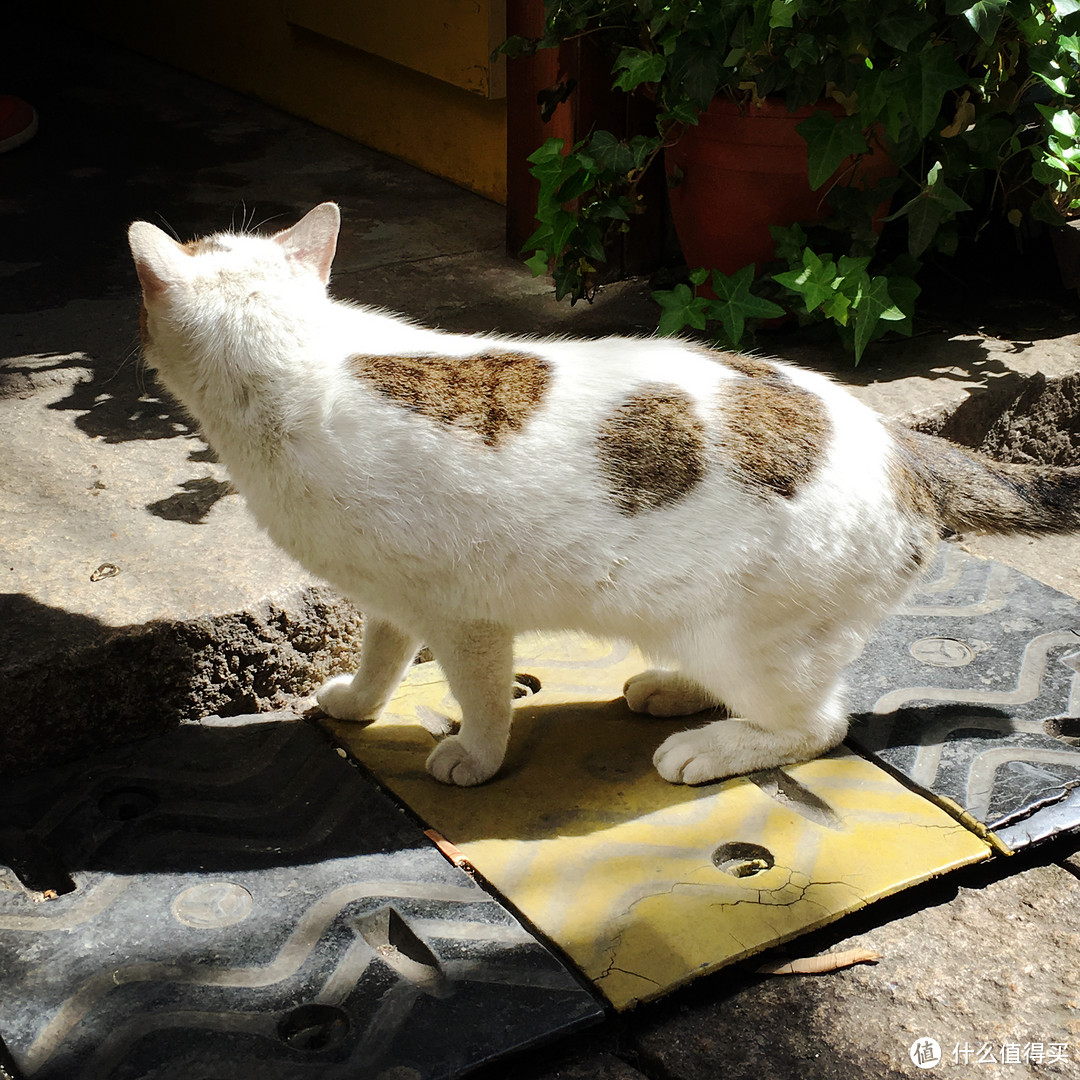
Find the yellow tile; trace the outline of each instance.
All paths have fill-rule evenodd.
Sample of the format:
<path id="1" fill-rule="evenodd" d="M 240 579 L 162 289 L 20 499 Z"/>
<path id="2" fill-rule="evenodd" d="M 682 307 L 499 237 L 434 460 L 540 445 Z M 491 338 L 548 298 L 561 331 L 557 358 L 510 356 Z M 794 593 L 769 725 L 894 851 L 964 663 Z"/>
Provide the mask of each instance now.
<path id="1" fill-rule="evenodd" d="M 617 1009 L 656 997 L 697 976 L 819 927 L 865 904 L 935 875 L 989 857 L 990 847 L 935 805 L 908 790 L 881 769 L 844 749 L 817 761 L 696 788 L 667 784 L 651 767 L 654 746 L 688 722 L 635 716 L 621 703 L 621 684 L 645 665 L 633 650 L 576 637 L 536 637 L 519 641 L 517 668 L 540 679 L 541 693 L 517 703 L 508 762 L 495 778 L 480 788 L 454 789 L 428 777 L 423 763 L 435 740 L 422 725 L 459 715 L 436 664 L 415 667 L 381 720 L 367 727 L 330 723 L 333 735 L 421 817 L 459 847 L 481 874 L 572 959 Z"/>

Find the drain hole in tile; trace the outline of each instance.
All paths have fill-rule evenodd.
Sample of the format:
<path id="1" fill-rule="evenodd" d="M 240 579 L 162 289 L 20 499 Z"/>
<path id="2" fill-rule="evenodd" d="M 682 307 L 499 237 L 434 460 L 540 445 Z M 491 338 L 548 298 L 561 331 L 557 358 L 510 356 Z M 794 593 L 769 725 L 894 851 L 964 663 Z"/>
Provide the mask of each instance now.
<path id="1" fill-rule="evenodd" d="M 308 1053 L 318 1053 L 338 1046 L 348 1035 L 350 1024 L 348 1016 L 342 1009 L 328 1005 L 316 1003 L 299 1006 L 288 1013 L 278 1022 L 277 1031 L 280 1040 L 297 1051 Z"/>
<path id="2" fill-rule="evenodd" d="M 439 998 L 448 996 L 452 989 L 441 969 L 437 958 L 393 907 L 387 906 L 357 920 L 357 930 L 382 961 L 400 976 L 432 996 Z"/>
<path id="3" fill-rule="evenodd" d="M 1069 745 L 1080 746 L 1080 717 L 1062 716 L 1057 716 L 1043 720 L 1043 730 L 1049 735 Z"/>
<path id="4" fill-rule="evenodd" d="M 531 674 L 521 673 L 515 673 L 512 688 L 512 698 L 517 699 L 533 695 L 539 692 L 541 688 L 540 680 Z"/>
<path id="5" fill-rule="evenodd" d="M 99 799 L 98 808 L 105 817 L 117 821 L 129 821 L 143 816 L 155 809 L 158 803 L 158 798 L 153 792 L 142 788 L 132 787 L 118 789 L 108 792 Z"/>
<path id="6" fill-rule="evenodd" d="M 54 851 L 33 835 L 20 829 L 12 827 L 0 829 L 0 863 L 7 866 L 24 887 L 32 892 L 40 893 L 50 899 L 73 892 L 78 887 Z"/>
<path id="7" fill-rule="evenodd" d="M 742 842 L 734 842 L 721 845 L 712 853 L 712 862 L 723 872 L 739 878 L 752 876 L 770 869 L 774 866 L 774 857 L 769 850 L 760 845 Z"/>

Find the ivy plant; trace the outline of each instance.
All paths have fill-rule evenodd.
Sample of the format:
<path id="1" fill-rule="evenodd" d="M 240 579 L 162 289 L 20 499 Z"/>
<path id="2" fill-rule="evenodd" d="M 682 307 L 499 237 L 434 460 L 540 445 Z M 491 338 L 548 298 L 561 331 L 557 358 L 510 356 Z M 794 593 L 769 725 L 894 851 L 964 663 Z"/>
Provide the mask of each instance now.
<path id="1" fill-rule="evenodd" d="M 898 175 L 870 193 L 834 185 L 826 194 L 834 213 L 825 227 L 806 225 L 801 242 L 778 241 L 775 264 L 742 269 L 729 277 L 694 267 L 686 282 L 656 294 L 664 333 L 714 322 L 722 339 L 738 344 L 749 320 L 774 317 L 777 304 L 798 318 L 832 321 L 859 358 L 869 341 L 889 327 L 910 330 L 920 258 L 953 253 L 998 214 L 1017 227 L 1031 219 L 1057 226 L 1080 213 L 1080 0 L 791 0 L 545 0 L 546 30 L 538 39 L 510 38 L 500 49 L 514 56 L 588 34 L 609 51 L 614 88 L 629 93 L 647 92 L 656 105 L 655 129 L 624 139 L 597 129 L 571 147 L 550 139 L 529 158 L 540 185 L 538 228 L 525 247 L 534 273 L 553 273 L 557 295 L 575 300 L 591 297 L 613 238 L 630 227 L 641 208 L 641 177 L 717 95 L 728 95 L 748 108 L 764 97 L 780 97 L 791 110 L 828 100 L 840 108 L 817 110 L 797 127 L 807 144 L 810 185 L 822 190 L 845 159 L 867 153 L 872 140 L 885 143 Z M 884 196 L 892 199 L 886 230 L 893 247 L 881 243 L 873 217 Z"/>

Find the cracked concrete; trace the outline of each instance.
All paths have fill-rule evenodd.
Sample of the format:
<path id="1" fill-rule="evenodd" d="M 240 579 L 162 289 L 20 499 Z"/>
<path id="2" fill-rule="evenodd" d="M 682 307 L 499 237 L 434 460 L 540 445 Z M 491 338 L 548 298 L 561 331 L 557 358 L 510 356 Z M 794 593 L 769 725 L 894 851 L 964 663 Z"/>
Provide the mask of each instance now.
<path id="1" fill-rule="evenodd" d="M 501 208 L 319 129 L 195 79 L 55 28 L 49 35 L 3 41 L 6 87 L 34 101 L 43 119 L 37 139 L 0 160 L 5 194 L 0 203 L 0 418 L 5 436 L 5 496 L 0 511 L 7 585 L 0 600 L 0 677 L 6 708 L 0 767 L 75 754 L 105 742 L 159 731 L 193 712 L 239 712 L 278 706 L 345 664 L 360 635 L 357 613 L 275 551 L 257 531 L 220 467 L 178 409 L 147 382 L 135 359 L 137 301 L 122 232 L 132 218 L 166 219 L 185 237 L 243 220 L 288 222 L 324 197 L 341 200 L 347 225 L 333 284 L 338 294 L 394 308 L 450 329 L 543 333 L 649 332 L 656 321 L 644 281 L 608 287 L 593 307 L 560 305 L 503 250 Z M 702 1080 L 797 1076 L 813 1080 L 922 1076 L 906 1057 L 912 1040 L 932 1034 L 950 1055 L 954 1045 L 988 1041 L 1067 1042 L 1075 1054 L 1069 1065 L 940 1067 L 949 1076 L 1079 1076 L 1080 1008 L 1075 959 L 1080 940 L 1080 841 L 1064 840 L 1009 861 L 962 872 L 869 908 L 790 947 L 793 953 L 865 945 L 883 953 L 882 963 L 819 976 L 757 978 L 751 965 L 722 973 L 580 1038 L 495 1065 L 484 1075 L 539 1080 Z M 855 371 L 832 345 L 794 334 L 763 340 L 761 349 L 830 370 L 878 409 L 1014 459 L 1080 463 L 1076 312 L 1029 304 L 998 308 L 970 326 L 951 317 L 908 342 L 877 344 Z M 1076 538 L 967 538 L 968 545 L 1080 597 Z"/>

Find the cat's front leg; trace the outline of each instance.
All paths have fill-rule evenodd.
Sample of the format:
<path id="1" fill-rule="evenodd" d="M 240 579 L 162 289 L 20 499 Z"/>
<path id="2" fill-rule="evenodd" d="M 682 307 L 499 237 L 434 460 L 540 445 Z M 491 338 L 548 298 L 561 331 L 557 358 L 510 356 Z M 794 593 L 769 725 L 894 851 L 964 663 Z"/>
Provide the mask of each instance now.
<path id="1" fill-rule="evenodd" d="M 359 670 L 354 676 L 342 675 L 327 681 L 316 693 L 317 704 L 327 715 L 335 719 L 358 722 L 369 722 L 376 719 L 388 702 L 419 648 L 419 641 L 385 620 L 369 617 L 365 621 Z"/>
<path id="2" fill-rule="evenodd" d="M 442 739 L 427 758 L 427 769 L 437 780 L 460 786 L 474 786 L 488 780 L 501 766 L 508 742 L 511 718 L 511 693 L 513 658 L 513 635 L 508 628 L 488 622 L 471 622 L 450 628 L 438 639 L 429 639 L 429 644 L 447 678 L 450 689 L 463 712 L 460 733 Z"/>

